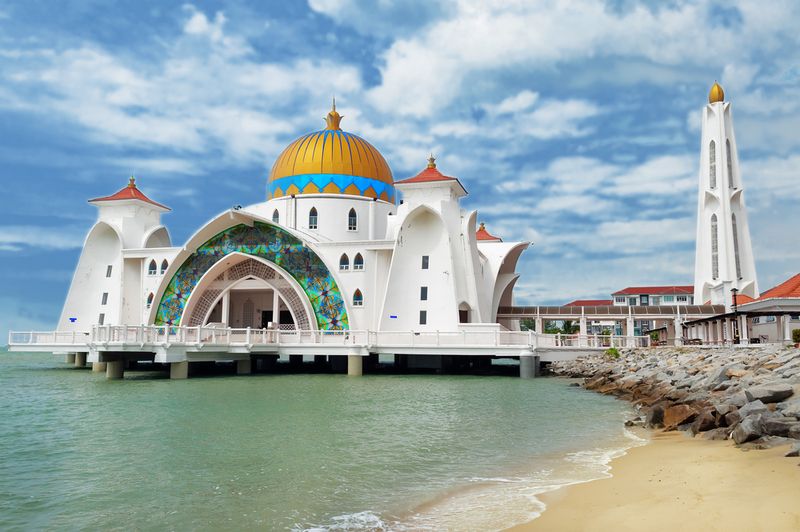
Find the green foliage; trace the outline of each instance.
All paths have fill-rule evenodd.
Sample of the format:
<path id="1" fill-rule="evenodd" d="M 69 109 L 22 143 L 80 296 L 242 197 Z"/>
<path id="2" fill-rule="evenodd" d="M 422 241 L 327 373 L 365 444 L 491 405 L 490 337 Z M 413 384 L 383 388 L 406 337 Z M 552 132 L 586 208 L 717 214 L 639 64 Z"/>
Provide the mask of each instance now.
<path id="1" fill-rule="evenodd" d="M 656 332 L 654 331 L 649 333 L 650 338 L 652 342 L 655 342 L 659 341 L 659 334 Z"/>
<path id="2" fill-rule="evenodd" d="M 580 326 L 571 320 L 565 320 L 562 327 L 561 332 L 564 334 L 575 334 L 579 332 Z"/>
<path id="3" fill-rule="evenodd" d="M 535 331 L 535 319 L 531 318 L 524 318 L 520 320 L 520 329 L 523 331 Z"/>
<path id="4" fill-rule="evenodd" d="M 609 357 L 610 358 L 617 359 L 620 357 L 620 353 L 618 349 L 614 347 L 611 347 L 605 351 L 605 356 Z"/>
<path id="5" fill-rule="evenodd" d="M 611 329 L 606 327 L 607 328 L 603 328 L 600 334 L 605 336 L 609 336 L 613 334 L 613 332 Z"/>
<path id="6" fill-rule="evenodd" d="M 795 344 L 800 344 L 800 329 L 793 329 L 792 333 L 792 337 Z"/>

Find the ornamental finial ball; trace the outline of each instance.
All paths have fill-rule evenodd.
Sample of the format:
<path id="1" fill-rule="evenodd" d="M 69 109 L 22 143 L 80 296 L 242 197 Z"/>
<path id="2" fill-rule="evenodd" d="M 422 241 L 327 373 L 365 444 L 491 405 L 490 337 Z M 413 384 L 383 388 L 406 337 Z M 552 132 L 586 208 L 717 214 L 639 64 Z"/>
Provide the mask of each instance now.
<path id="1" fill-rule="evenodd" d="M 326 123 L 326 130 L 341 130 L 340 124 L 342 117 L 336 110 L 335 97 L 332 104 L 332 109 L 327 115 L 325 119 Z"/>
<path id="2" fill-rule="evenodd" d="M 710 90 L 709 95 L 709 103 L 723 102 L 725 97 L 723 88 L 715 81 Z"/>
<path id="3" fill-rule="evenodd" d="M 435 159 L 435 158 L 432 153 L 431 153 L 428 159 L 428 161 L 427 168 L 432 169 L 436 168 Z"/>

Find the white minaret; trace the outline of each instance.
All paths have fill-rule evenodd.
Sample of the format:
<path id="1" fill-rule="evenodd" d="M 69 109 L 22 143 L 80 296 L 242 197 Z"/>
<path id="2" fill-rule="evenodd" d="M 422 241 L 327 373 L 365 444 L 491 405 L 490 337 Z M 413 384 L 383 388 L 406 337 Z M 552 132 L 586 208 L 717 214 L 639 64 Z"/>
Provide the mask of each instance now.
<path id="1" fill-rule="evenodd" d="M 724 92 L 721 86 L 715 82 L 709 94 L 709 103 L 702 109 L 702 137 L 700 163 L 697 226 L 694 293 L 695 304 L 701 304 L 710 301 L 714 304 L 724 304 L 729 308 L 731 301 L 731 289 L 736 288 L 738 293 L 755 298 L 759 296 L 749 228 L 744 199 L 744 193 L 736 147 L 730 102 L 724 101 Z"/>

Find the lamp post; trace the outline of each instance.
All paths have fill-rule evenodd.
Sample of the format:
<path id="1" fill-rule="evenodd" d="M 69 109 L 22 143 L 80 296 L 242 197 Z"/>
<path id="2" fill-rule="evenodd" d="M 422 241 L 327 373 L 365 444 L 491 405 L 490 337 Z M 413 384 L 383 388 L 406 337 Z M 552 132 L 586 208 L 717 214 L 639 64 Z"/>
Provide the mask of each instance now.
<path id="1" fill-rule="evenodd" d="M 732 296 L 732 304 L 734 312 L 733 340 L 733 344 L 739 344 L 740 340 L 739 335 L 738 310 L 737 301 L 738 288 L 731 288 Z"/>

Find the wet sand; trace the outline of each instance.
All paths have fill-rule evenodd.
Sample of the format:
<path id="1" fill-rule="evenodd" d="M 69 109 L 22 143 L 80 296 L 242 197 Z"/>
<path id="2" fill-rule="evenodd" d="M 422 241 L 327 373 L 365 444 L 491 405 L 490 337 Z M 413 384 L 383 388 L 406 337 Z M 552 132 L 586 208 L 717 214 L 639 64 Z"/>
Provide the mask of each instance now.
<path id="1" fill-rule="evenodd" d="M 788 445 L 766 450 L 741 450 L 728 441 L 710 441 L 690 438 L 682 433 L 652 433 L 650 444 L 632 449 L 611 463 L 611 478 L 570 486 L 539 496 L 548 505 L 543 514 L 532 522 L 510 529 L 516 531 L 610 531 L 645 530 L 652 531 L 739 530 L 792 531 L 800 528 L 800 458 L 784 458 Z"/>

